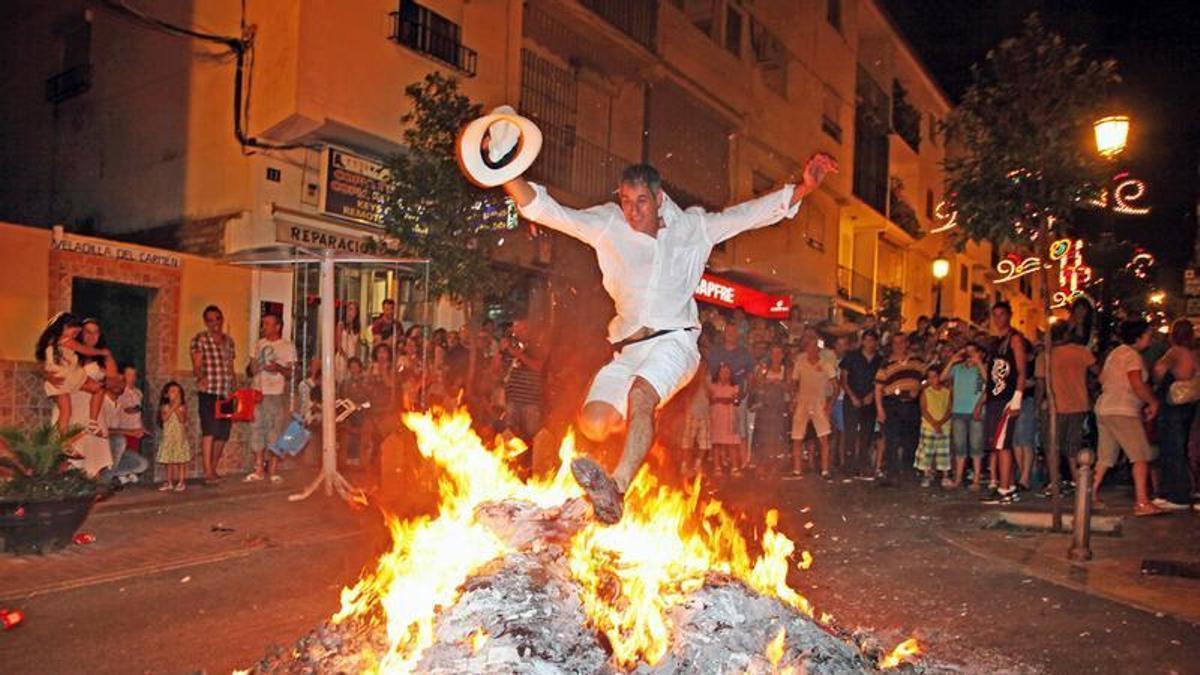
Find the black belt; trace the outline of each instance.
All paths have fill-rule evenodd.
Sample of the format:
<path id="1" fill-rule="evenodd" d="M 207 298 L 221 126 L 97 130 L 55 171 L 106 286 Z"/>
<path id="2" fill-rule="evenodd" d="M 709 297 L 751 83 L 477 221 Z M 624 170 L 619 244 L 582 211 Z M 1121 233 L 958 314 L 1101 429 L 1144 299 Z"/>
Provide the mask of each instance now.
<path id="1" fill-rule="evenodd" d="M 620 353 L 626 347 L 642 342 L 657 338 L 672 332 L 681 331 L 685 332 L 698 330 L 694 327 L 686 327 L 688 328 L 661 329 L 644 336 L 637 338 L 628 338 L 611 344 L 614 353 Z"/>

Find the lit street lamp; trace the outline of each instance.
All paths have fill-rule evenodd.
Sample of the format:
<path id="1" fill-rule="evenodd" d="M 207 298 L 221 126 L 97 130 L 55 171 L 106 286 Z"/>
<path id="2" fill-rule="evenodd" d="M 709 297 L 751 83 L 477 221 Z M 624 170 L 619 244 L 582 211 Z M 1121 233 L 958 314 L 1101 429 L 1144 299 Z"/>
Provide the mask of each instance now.
<path id="1" fill-rule="evenodd" d="M 1072 542 L 1068 550 L 1068 559 L 1075 561 L 1086 561 L 1092 558 L 1090 547 L 1090 520 L 1094 496 L 1091 488 L 1095 458 L 1093 453 L 1085 448 L 1077 453 L 1076 494 L 1072 532 Z M 1097 152 L 1106 159 L 1113 160 L 1126 149 L 1130 125 L 1130 118 L 1121 114 L 1097 119 L 1093 124 Z M 1112 270 L 1107 267 L 1101 270 L 1100 304 L 1101 314 L 1099 339 L 1102 348 L 1106 345 L 1108 330 L 1108 288 Z M 1106 188 L 1106 197 L 1103 201 L 1105 213 L 1105 230 L 1100 236 L 1110 236 L 1112 232 L 1113 207 L 1116 203 L 1115 181 L 1110 179 Z M 1054 489 L 1055 513 L 1057 514 L 1057 488 Z"/>
<path id="2" fill-rule="evenodd" d="M 1129 117 L 1122 115 L 1115 116 L 1109 116 L 1096 120 L 1093 124 L 1097 149 L 1100 155 L 1110 159 L 1116 157 L 1125 149 L 1130 125 Z"/>
<path id="3" fill-rule="evenodd" d="M 936 296 L 934 318 L 940 317 L 943 281 L 948 275 L 950 270 L 950 261 L 944 258 L 940 257 L 932 261 L 932 274 L 935 280 Z"/>

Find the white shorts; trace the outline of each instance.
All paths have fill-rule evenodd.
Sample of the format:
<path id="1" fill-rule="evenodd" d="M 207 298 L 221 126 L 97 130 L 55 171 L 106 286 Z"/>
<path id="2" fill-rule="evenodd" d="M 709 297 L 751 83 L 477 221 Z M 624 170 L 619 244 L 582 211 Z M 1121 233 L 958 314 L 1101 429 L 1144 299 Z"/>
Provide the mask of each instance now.
<path id="1" fill-rule="evenodd" d="M 587 404 L 596 401 L 611 404 L 624 419 L 627 415 L 628 397 L 634 380 L 640 377 L 648 382 L 660 398 L 660 408 L 689 383 L 696 372 L 700 361 L 700 355 L 697 346 L 699 331 L 679 330 L 627 346 L 597 372 L 593 380 L 586 398 Z"/>
<path id="2" fill-rule="evenodd" d="M 822 437 L 830 435 L 831 431 L 830 421 L 826 413 L 824 400 L 811 401 L 797 400 L 793 415 L 791 435 L 792 440 L 801 440 L 805 437 L 808 424 L 811 422 L 817 437 Z"/>

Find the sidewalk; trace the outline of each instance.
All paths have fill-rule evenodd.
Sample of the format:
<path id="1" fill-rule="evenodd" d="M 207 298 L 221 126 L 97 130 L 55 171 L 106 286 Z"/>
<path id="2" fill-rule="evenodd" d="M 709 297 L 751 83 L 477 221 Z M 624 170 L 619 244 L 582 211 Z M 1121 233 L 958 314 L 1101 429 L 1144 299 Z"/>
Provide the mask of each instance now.
<path id="1" fill-rule="evenodd" d="M 382 520 L 376 510 L 353 511 L 337 499 L 318 493 L 303 503 L 288 502 L 286 497 L 306 485 L 314 474 L 311 470 L 299 469 L 287 473 L 284 484 L 242 483 L 239 476 L 230 476 L 218 487 L 205 487 L 192 482 L 185 493 L 159 493 L 152 487 L 134 487 L 123 490 L 98 504 L 80 531 L 95 536 L 94 544 L 72 546 L 44 556 L 0 556 L 0 601 L 12 601 L 44 594 L 128 579 L 246 556 L 268 549 L 299 546 L 382 533 Z"/>
<path id="2" fill-rule="evenodd" d="M 954 499 L 943 506 L 946 525 L 938 530 L 938 536 L 946 542 L 974 555 L 1008 563 L 1030 576 L 1157 614 L 1169 615 L 1200 626 L 1200 579 L 1142 574 L 1142 561 L 1148 559 L 1182 563 L 1200 570 L 1200 514 L 1188 511 L 1147 518 L 1131 516 L 1132 500 L 1115 489 L 1105 492 L 1104 501 L 1109 507 L 1098 514 L 1122 518 L 1120 532 L 1114 535 L 1093 533 L 1090 544 L 1094 559 L 1086 562 L 1073 562 L 1066 557 L 1072 538 L 1069 530 L 1063 533 L 982 526 L 997 507 L 976 506 Z M 1049 500 L 1032 497 L 1007 510 L 1050 513 Z M 1073 503 L 1067 499 L 1064 504 L 1067 514 Z"/>

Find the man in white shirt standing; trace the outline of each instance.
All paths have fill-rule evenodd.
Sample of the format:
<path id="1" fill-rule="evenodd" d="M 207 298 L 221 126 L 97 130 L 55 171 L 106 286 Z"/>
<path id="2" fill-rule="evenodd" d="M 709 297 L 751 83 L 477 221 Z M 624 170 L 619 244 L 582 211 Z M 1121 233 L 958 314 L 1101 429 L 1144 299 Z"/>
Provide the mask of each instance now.
<path id="1" fill-rule="evenodd" d="M 767 226 L 795 216 L 802 198 L 817 188 L 828 171 L 837 171 L 837 162 L 821 152 L 806 161 L 801 182 L 713 214 L 698 208 L 681 209 L 663 192 L 660 174 L 649 164 L 629 166 L 622 174 L 618 192 L 619 204 L 609 203 L 578 211 L 558 204 L 543 187 L 518 178 L 503 185 L 525 218 L 579 239 L 596 250 L 604 287 L 615 303 L 616 315 L 609 325 L 609 337 L 615 357 L 595 375 L 578 420 L 581 433 L 596 442 L 625 427 L 627 433 L 621 459 L 611 478 L 594 460 L 579 457 L 571 464 L 574 476 L 586 492 L 598 519 L 611 524 L 621 520 L 624 494 L 644 460 L 653 440 L 655 411 L 690 381 L 701 359 L 697 346 L 700 325 L 694 295 L 712 247 L 744 231 Z"/>
<path id="2" fill-rule="evenodd" d="M 264 452 L 267 446 L 278 438 L 288 423 L 289 413 L 287 385 L 296 361 L 296 351 L 294 345 L 282 336 L 282 319 L 274 314 L 265 314 L 261 319 L 261 337 L 257 342 L 247 370 L 254 379 L 254 387 L 262 393 L 262 400 L 257 406 L 251 428 L 251 447 L 254 457 L 254 470 L 244 478 L 247 483 L 267 479 L 274 483 L 283 481 L 275 472 L 277 457 L 272 453 L 264 460 Z"/>

